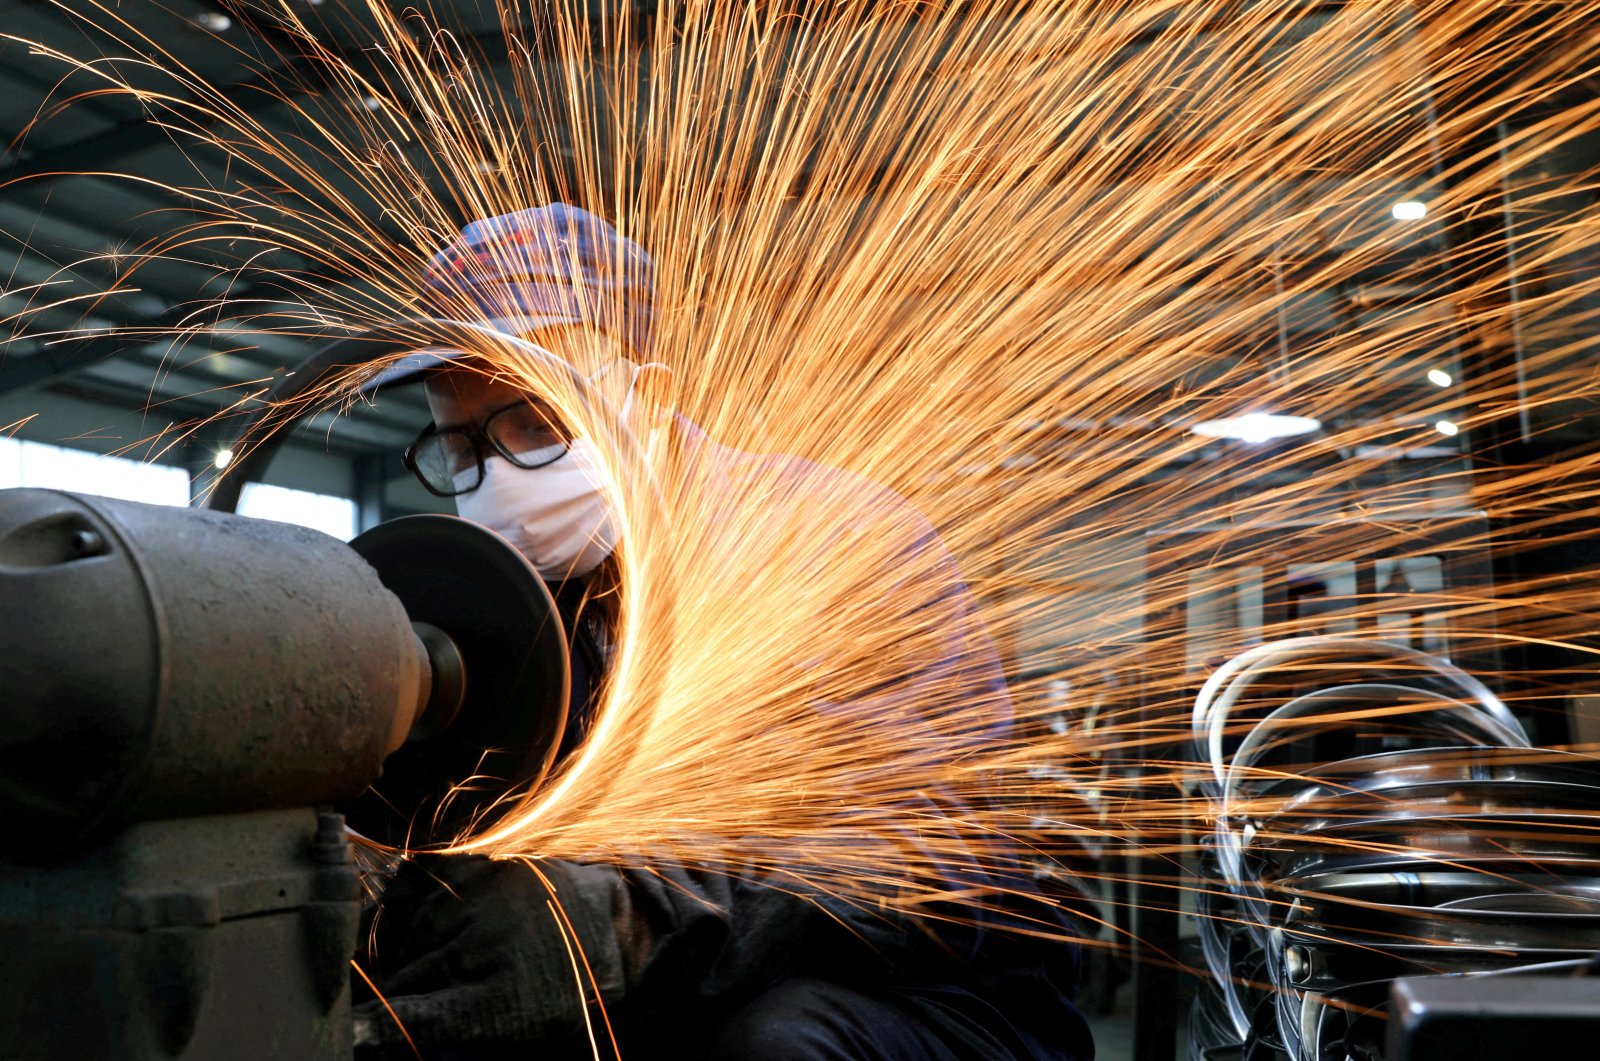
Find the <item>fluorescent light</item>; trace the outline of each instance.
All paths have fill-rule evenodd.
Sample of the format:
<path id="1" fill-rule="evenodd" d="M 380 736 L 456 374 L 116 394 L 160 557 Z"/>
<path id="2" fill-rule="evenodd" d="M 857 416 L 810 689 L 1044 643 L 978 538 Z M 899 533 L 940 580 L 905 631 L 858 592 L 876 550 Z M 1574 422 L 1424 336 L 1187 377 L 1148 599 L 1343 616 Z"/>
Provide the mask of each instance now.
<path id="1" fill-rule="evenodd" d="M 1459 451 L 1450 447 L 1435 445 L 1427 445 L 1409 448 L 1401 446 L 1363 445 L 1355 447 L 1354 455 L 1356 459 L 1369 460 L 1398 460 L 1459 457 Z"/>
<path id="2" fill-rule="evenodd" d="M 1438 421 L 1433 425 L 1435 430 L 1447 436 L 1454 436 L 1458 434 L 1460 429 L 1458 425 L 1452 421 L 1443 419 Z"/>
<path id="3" fill-rule="evenodd" d="M 1192 431 L 1200 436 L 1239 440 L 1254 444 L 1307 433 L 1320 429 L 1321 423 L 1314 418 L 1255 412 L 1238 416 L 1201 422 L 1194 425 Z"/>
<path id="4" fill-rule="evenodd" d="M 1453 379 L 1449 373 L 1440 369 L 1432 369 L 1427 374 L 1427 379 L 1434 384 L 1440 387 L 1448 387 L 1452 385 Z"/>
<path id="5" fill-rule="evenodd" d="M 214 466 L 219 470 L 224 469 L 230 464 L 234 456 L 233 450 L 227 448 L 223 448 L 216 452 L 214 459 Z"/>
<path id="6" fill-rule="evenodd" d="M 1392 208 L 1392 215 L 1397 220 L 1408 221 L 1424 219 L 1427 215 L 1427 205 L 1423 202 L 1415 200 L 1405 200 L 1394 204 Z"/>

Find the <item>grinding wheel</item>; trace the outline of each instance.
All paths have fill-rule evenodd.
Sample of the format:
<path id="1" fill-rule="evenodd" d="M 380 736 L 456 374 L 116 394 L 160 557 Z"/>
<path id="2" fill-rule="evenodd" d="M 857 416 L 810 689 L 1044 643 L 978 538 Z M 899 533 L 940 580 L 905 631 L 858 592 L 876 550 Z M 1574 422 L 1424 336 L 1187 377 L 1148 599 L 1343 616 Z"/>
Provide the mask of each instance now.
<path id="1" fill-rule="evenodd" d="M 481 828 L 496 818 L 496 803 L 508 792 L 527 789 L 543 778 L 553 763 L 565 727 L 570 683 L 568 649 L 563 625 L 544 580 L 508 541 L 472 522 L 446 515 L 416 515 L 388 521 L 358 536 L 349 545 L 375 569 L 384 586 L 399 598 L 412 622 L 430 624 L 447 634 L 460 653 L 466 678 L 465 698 L 454 720 L 436 734 L 414 737 L 384 761 L 382 776 L 345 812 L 351 828 L 380 843 L 413 846 L 451 842 L 470 828 Z"/>

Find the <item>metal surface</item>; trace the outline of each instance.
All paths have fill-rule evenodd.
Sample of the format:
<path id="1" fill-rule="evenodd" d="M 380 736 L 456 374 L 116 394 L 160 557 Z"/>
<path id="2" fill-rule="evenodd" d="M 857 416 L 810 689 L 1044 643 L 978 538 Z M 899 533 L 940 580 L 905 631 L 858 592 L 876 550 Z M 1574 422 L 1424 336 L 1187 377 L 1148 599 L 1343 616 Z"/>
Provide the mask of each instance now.
<path id="1" fill-rule="evenodd" d="M 1476 793 L 1458 786 L 1410 799 L 1368 800 L 1351 799 L 1323 800 L 1266 819 L 1256 827 L 1255 836 L 1280 837 L 1292 832 L 1298 837 L 1317 836 L 1344 828 L 1360 829 L 1365 824 L 1388 833 L 1392 828 L 1407 829 L 1411 822 L 1431 825 L 1458 819 L 1515 824 L 1520 821 L 1570 824 L 1579 836 L 1600 822 L 1594 814 L 1596 791 L 1575 786 L 1549 785 L 1528 785 L 1517 791 L 1503 785 L 1496 792 Z"/>
<path id="2" fill-rule="evenodd" d="M 1218 884 L 1200 894 L 1201 940 L 1213 981 L 1194 1022 L 1196 1058 L 1233 1050 L 1242 1056 L 1324 1061 L 1382 1059 L 1389 983 L 1400 976 L 1521 972 L 1534 963 L 1582 962 L 1600 946 L 1600 759 L 1530 747 L 1502 705 L 1470 678 L 1450 688 L 1396 686 L 1378 665 L 1385 650 L 1311 640 L 1257 647 L 1221 669 L 1239 672 L 1231 681 L 1213 680 L 1196 705 L 1195 745 L 1212 770 L 1199 789 L 1210 802 L 1217 826 L 1206 848 Z M 1344 684 L 1305 694 L 1281 678 L 1312 651 Z M 1228 709 L 1242 698 L 1241 682 L 1252 684 L 1249 725 L 1232 756 L 1223 756 Z M 1419 669 L 1447 676 L 1448 665 L 1416 655 Z M 1314 762 L 1325 749 L 1344 752 L 1337 762 Z M 1273 681 L 1287 691 L 1281 706 L 1272 699 Z M 1512 1056 L 1469 1051 L 1454 1057 Z"/>
<path id="3" fill-rule="evenodd" d="M 1310 827 L 1318 823 L 1372 816 L 1381 811 L 1393 811 L 1399 814 L 1433 813 L 1453 809 L 1460 813 L 1471 807 L 1485 812 L 1519 807 L 1540 810 L 1593 808 L 1596 800 L 1596 786 L 1532 780 L 1472 781 L 1451 780 L 1388 786 L 1380 789 L 1358 789 L 1331 795 L 1316 791 L 1295 797 L 1261 820 L 1260 828 L 1288 827 L 1292 823 Z"/>
<path id="4" fill-rule="evenodd" d="M 341 817 L 309 808 L 347 800 L 403 821 L 429 820 L 452 786 L 470 777 L 503 781 L 442 811 L 449 826 L 483 813 L 504 790 L 540 778 L 559 746 L 568 692 L 566 644 L 544 582 L 505 540 L 462 520 L 423 516 L 368 533 L 354 549 L 303 527 L 40 490 L 0 490 L 0 625 L 9 649 L 0 659 L 0 821 L 0 954 L 0 1058 L 197 1059 L 250 1056 L 268 1061 L 341 1061 L 351 1053 L 348 972 L 358 922 L 357 882 Z M 357 800 L 390 752 L 403 744 L 377 794 Z M 403 837 L 376 818 L 362 825 L 385 840 Z"/>
<path id="5" fill-rule="evenodd" d="M 1593 1056 L 1600 1039 L 1600 977 L 1497 976 L 1481 977 L 1401 979 L 1394 982 L 1385 1061 L 1467 1061 L 1474 1058 L 1511 1058 L 1529 1056 L 1576 1058 Z"/>
<path id="6" fill-rule="evenodd" d="M 1434 867 L 1424 872 L 1323 874 L 1312 877 L 1285 879 L 1272 883 L 1273 892 L 1292 898 L 1302 894 L 1359 902 L 1431 907 L 1440 909 L 1461 908 L 1465 902 L 1493 899 L 1498 901 L 1484 908 L 1505 910 L 1522 908 L 1524 899 L 1551 899 L 1550 910 L 1567 910 L 1574 899 L 1589 903 L 1600 902 L 1600 877 L 1553 885 L 1547 875 L 1531 865 L 1521 877 L 1506 875 L 1487 880 L 1484 874 Z M 1542 904 L 1529 904 L 1533 909 L 1546 908 Z M 1497 889 L 1486 894 L 1485 888 Z"/>
<path id="7" fill-rule="evenodd" d="M 1600 786 L 1600 759 L 1578 753 L 1543 748 L 1478 746 L 1447 746 L 1372 754 L 1307 766 L 1295 776 L 1284 778 L 1262 790 L 1261 796 L 1282 798 L 1291 795 L 1355 791 L 1382 792 L 1393 787 L 1422 783 L 1493 781 L 1541 781 Z"/>
<path id="8" fill-rule="evenodd" d="M 359 795 L 410 722 L 423 682 L 419 645 L 405 610 L 362 559 L 335 539 L 305 528 L 226 515 L 39 490 L 0 490 L 0 628 L 8 647 L 0 657 L 5 719 L 0 735 L 0 855 L 45 856 L 135 821 L 345 801 Z"/>
<path id="9" fill-rule="evenodd" d="M 1570 910 L 1537 912 L 1457 907 L 1444 908 L 1350 901 L 1320 891 L 1300 893 L 1296 906 L 1304 911 L 1284 923 L 1285 936 L 1298 934 L 1315 941 L 1318 951 L 1334 941 L 1381 950 L 1397 945 L 1424 944 L 1445 952 L 1463 947 L 1485 950 L 1502 949 L 1515 952 L 1572 950 L 1580 953 L 1600 951 L 1600 919 L 1592 902 Z"/>
<path id="10" fill-rule="evenodd" d="M 1504 843 L 1501 850 L 1488 854 L 1443 854 L 1418 845 L 1403 845 L 1392 840 L 1381 848 L 1374 849 L 1329 847 L 1283 852 L 1273 864 L 1273 874 L 1261 877 L 1266 884 L 1281 878 L 1305 877 L 1318 873 L 1346 874 L 1360 872 L 1387 874 L 1406 872 L 1420 873 L 1445 867 L 1480 873 L 1489 887 L 1503 875 L 1524 872 L 1534 864 L 1555 883 L 1573 876 L 1600 876 L 1600 848 L 1593 841 L 1563 844 L 1539 837 L 1537 843 Z"/>
<path id="11" fill-rule="evenodd" d="M 352 1047 L 348 966 L 358 928 L 357 876 L 339 816 L 299 809 L 137 823 L 106 843 L 46 865 L 0 863 L 0 1056 L 9 1061 L 217 1061 L 226 1057 L 261 1061 L 348 1061 Z"/>
<path id="12" fill-rule="evenodd" d="M 544 582 L 524 557 L 504 539 L 466 520 L 426 514 L 388 522 L 354 539 L 350 548 L 367 560 L 414 621 L 446 631 L 459 652 L 466 678 L 466 696 L 458 714 L 443 728 L 408 742 L 385 761 L 382 777 L 346 809 L 352 828 L 382 843 L 415 845 L 452 841 L 468 824 L 490 821 L 507 793 L 535 785 L 551 767 L 565 724 L 570 681 L 564 628 Z M 469 790 L 459 787 L 468 777 L 475 781 Z"/>
<path id="13" fill-rule="evenodd" d="M 378 527 L 350 546 L 304 528 L 228 515 L 35 490 L 0 490 L 0 691 L 0 1007 L 0 1058 L 113 1058 L 129 1061 L 247 1057 L 264 1061 L 344 1061 L 351 1053 L 348 968 L 358 929 L 357 881 L 341 816 L 311 808 L 351 801 L 365 833 L 386 840 L 404 840 L 413 821 L 453 830 L 485 816 L 503 793 L 541 778 L 560 745 L 569 687 L 565 636 L 545 584 L 510 543 L 476 525 L 448 517 L 417 517 Z M 455 785 L 471 779 L 475 793 L 447 801 Z"/>
<path id="14" fill-rule="evenodd" d="M 1480 708 L 1436 691 L 1380 682 L 1342 685 L 1301 695 L 1273 710 L 1255 724 L 1231 756 L 1224 784 L 1230 792 L 1276 782 L 1282 770 L 1305 768 L 1306 742 L 1314 737 L 1332 734 L 1383 750 L 1398 744 L 1416 748 L 1431 748 L 1443 743 L 1475 742 L 1512 745 L 1522 734 Z M 1299 754 L 1299 760 L 1284 761 L 1284 753 Z M 1385 718 L 1379 711 L 1394 711 Z"/>
<path id="15" fill-rule="evenodd" d="M 1570 812 L 1476 812 L 1469 807 L 1450 812 L 1406 814 L 1398 807 L 1392 816 L 1371 816 L 1294 829 L 1294 834 L 1247 846 L 1246 854 L 1273 865 L 1281 857 L 1320 848 L 1339 853 L 1339 848 L 1430 856 L 1491 857 L 1501 854 L 1600 857 L 1600 815 Z"/>

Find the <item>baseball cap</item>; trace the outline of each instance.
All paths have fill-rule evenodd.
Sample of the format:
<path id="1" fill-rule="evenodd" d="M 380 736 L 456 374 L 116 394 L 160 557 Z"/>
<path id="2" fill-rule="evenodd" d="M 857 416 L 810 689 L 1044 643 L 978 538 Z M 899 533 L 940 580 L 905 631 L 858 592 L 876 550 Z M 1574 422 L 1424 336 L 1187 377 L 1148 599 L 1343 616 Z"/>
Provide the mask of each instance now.
<path id="1" fill-rule="evenodd" d="M 506 334 L 522 335 L 556 325 L 586 325 L 612 334 L 639 357 L 647 357 L 653 337 L 653 265 L 645 251 L 595 214 L 561 202 L 471 222 L 454 241 L 434 255 L 423 272 L 421 311 L 429 316 L 481 324 Z M 462 355 L 460 350 L 431 349 L 411 354 L 388 366 L 362 387 L 367 391 L 404 382 Z"/>

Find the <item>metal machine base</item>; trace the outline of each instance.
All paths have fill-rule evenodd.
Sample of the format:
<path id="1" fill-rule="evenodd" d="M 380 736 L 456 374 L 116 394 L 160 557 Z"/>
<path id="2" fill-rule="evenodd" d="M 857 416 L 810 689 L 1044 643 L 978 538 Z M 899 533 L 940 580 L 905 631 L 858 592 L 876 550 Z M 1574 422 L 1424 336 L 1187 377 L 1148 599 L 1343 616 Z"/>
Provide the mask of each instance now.
<path id="1" fill-rule="evenodd" d="M 306 808 L 139 823 L 80 855 L 43 865 L 0 862 L 0 1057 L 15 1061 L 103 1058 L 125 1060 L 251 1058 L 260 1061 L 347 1061 L 353 1052 L 348 971 L 359 919 L 358 880 L 340 817 Z"/>

